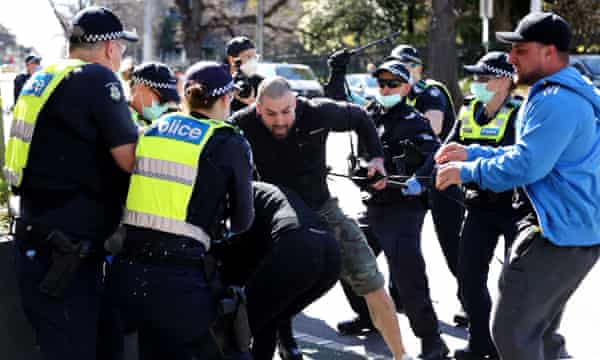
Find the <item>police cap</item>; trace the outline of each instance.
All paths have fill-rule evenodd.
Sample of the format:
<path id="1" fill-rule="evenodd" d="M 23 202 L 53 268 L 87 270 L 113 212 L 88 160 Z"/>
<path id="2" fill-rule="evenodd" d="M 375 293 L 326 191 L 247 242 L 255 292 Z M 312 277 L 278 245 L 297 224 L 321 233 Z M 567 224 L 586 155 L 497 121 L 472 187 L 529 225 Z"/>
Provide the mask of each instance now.
<path id="1" fill-rule="evenodd" d="M 141 84 L 157 91 L 160 95 L 161 102 L 179 102 L 180 99 L 177 90 L 177 79 L 174 74 L 167 65 L 156 62 L 148 62 L 135 67 L 131 75 L 131 81 L 135 84 Z"/>
<path id="2" fill-rule="evenodd" d="M 414 47 L 410 45 L 403 44 L 398 46 L 391 51 L 390 56 L 385 61 L 393 59 L 404 62 L 409 62 L 413 63 L 422 64 L 422 61 L 419 54 L 418 50 Z"/>
<path id="3" fill-rule="evenodd" d="M 28 55 L 25 59 L 25 64 L 28 65 L 32 63 L 39 64 L 41 64 L 40 63 L 42 59 L 41 57 L 34 55 Z"/>
<path id="4" fill-rule="evenodd" d="M 233 79 L 226 66 L 227 65 L 220 64 L 213 62 L 207 62 L 203 61 L 195 64 L 186 71 L 184 88 L 186 88 L 193 82 L 197 82 L 202 84 L 207 87 L 208 94 L 212 97 L 219 97 L 232 91 L 234 87 Z"/>
<path id="5" fill-rule="evenodd" d="M 138 40 L 138 36 L 135 32 L 125 31 L 121 22 L 117 16 L 109 9 L 104 7 L 91 6 L 85 8 L 75 15 L 72 21 L 71 33 L 69 39 L 70 42 L 77 43 L 96 43 L 94 42 L 122 39 L 133 42 Z"/>
<path id="6" fill-rule="evenodd" d="M 407 83 L 410 83 L 410 72 L 403 63 L 398 60 L 388 60 L 381 64 L 372 74 L 373 77 L 378 77 L 381 73 L 385 71 L 389 72 L 396 77 L 401 79 Z"/>
<path id="7" fill-rule="evenodd" d="M 565 52 L 569 50 L 571 38 L 571 31 L 567 22 L 561 17 L 556 14 L 549 12 L 533 12 L 522 18 L 513 32 L 496 32 L 496 38 L 500 41 L 505 43 L 536 42 L 548 45 L 555 45 L 558 50 Z"/>
<path id="8" fill-rule="evenodd" d="M 464 68 L 468 73 L 472 74 L 488 76 L 505 77 L 513 78 L 514 72 L 514 66 L 508 62 L 508 56 L 506 53 L 498 51 L 492 51 L 483 56 L 475 65 L 465 65 Z"/>
<path id="9" fill-rule="evenodd" d="M 235 37 L 228 42 L 226 47 L 226 51 L 228 56 L 237 57 L 241 52 L 246 50 L 255 48 L 255 44 L 247 37 L 243 36 L 238 36 L 240 37 Z"/>

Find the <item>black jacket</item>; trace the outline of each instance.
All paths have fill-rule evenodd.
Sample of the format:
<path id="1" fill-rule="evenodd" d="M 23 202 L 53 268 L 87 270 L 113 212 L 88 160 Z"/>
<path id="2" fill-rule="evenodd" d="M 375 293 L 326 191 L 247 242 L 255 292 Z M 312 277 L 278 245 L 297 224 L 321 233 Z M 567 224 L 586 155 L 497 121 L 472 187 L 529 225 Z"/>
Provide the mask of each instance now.
<path id="1" fill-rule="evenodd" d="M 242 129 L 252 148 L 255 165 L 261 180 L 292 189 L 313 209 L 319 209 L 330 196 L 327 184 L 326 143 L 329 132 L 355 131 L 367 149 L 368 157 L 383 157 L 383 151 L 373 123 L 366 112 L 358 106 L 324 99 L 306 99 L 298 96 L 295 123 L 286 139 L 278 140 L 272 136 L 270 130 L 263 125 L 261 118 L 257 114 L 254 104 L 232 115 L 231 121 Z"/>

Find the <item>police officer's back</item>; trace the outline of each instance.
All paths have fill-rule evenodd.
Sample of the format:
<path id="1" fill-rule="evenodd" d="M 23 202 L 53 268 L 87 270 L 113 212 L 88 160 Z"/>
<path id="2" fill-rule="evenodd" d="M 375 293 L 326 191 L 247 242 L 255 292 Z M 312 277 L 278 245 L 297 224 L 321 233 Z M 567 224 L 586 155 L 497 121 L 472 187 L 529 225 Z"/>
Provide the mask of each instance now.
<path id="1" fill-rule="evenodd" d="M 218 326 L 209 332 L 209 327 L 218 322 L 217 307 L 222 289 L 214 286 L 214 269 L 206 255 L 213 243 L 225 237 L 224 221 L 229 218 L 229 231 L 235 233 L 242 232 L 249 228 L 254 217 L 251 184 L 251 157 L 249 145 L 234 127 L 223 121 L 228 116 L 233 87 L 232 78 L 221 64 L 200 64 L 190 67 L 186 75 L 185 94 L 185 113 L 173 113 L 165 115 L 154 123 L 141 137 L 136 150 L 136 168 L 130 183 L 123 222 L 127 231 L 123 252 L 113 262 L 111 292 L 116 299 L 126 322 L 137 329 L 140 337 L 140 351 L 145 354 L 153 354 L 153 358 L 217 358 L 218 346 L 229 339 L 228 335 L 218 336 Z"/>
<path id="2" fill-rule="evenodd" d="M 83 10 L 74 17 L 69 42 L 69 59 L 50 65 L 34 74 L 22 91 L 14 110 L 14 116 L 7 148 L 5 173 L 13 191 L 21 195 L 21 216 L 16 222 L 17 265 L 23 306 L 36 332 L 42 353 L 48 358 L 75 359 L 95 359 L 101 293 L 98 285 L 102 275 L 102 245 L 104 240 L 118 225 L 127 188 L 128 174 L 133 168 L 134 150 L 137 134 L 130 117 L 120 83 L 112 71 L 118 70 L 125 40 L 134 41 L 138 38 L 132 33 L 124 31 L 120 21 L 109 9 L 92 7 Z"/>

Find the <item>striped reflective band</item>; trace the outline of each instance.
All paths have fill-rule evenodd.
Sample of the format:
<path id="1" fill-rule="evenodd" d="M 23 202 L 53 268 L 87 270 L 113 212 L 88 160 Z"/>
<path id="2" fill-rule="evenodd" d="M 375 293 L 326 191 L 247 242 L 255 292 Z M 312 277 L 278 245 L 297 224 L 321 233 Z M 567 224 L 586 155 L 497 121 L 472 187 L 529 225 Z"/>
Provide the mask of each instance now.
<path id="1" fill-rule="evenodd" d="M 11 185 L 19 184 L 19 176 L 13 171 L 12 170 L 5 167 L 3 172 L 8 183 Z"/>
<path id="2" fill-rule="evenodd" d="M 23 142 L 30 143 L 33 135 L 34 129 L 34 125 L 26 122 L 22 120 L 14 119 L 12 123 L 9 136 L 12 137 L 17 138 L 23 141 Z"/>
<path id="3" fill-rule="evenodd" d="M 209 235 L 205 233 L 203 229 L 197 226 L 181 221 L 150 214 L 129 210 L 125 210 L 125 213 L 123 223 L 141 227 L 189 237 L 200 242 L 205 246 L 206 250 L 209 250 L 210 246 L 210 239 Z"/>
<path id="4" fill-rule="evenodd" d="M 197 169 L 188 165 L 165 160 L 156 159 L 141 157 L 136 160 L 136 165 L 134 170 L 134 174 L 147 177 L 170 181 L 192 186 L 194 183 L 196 176 Z"/>

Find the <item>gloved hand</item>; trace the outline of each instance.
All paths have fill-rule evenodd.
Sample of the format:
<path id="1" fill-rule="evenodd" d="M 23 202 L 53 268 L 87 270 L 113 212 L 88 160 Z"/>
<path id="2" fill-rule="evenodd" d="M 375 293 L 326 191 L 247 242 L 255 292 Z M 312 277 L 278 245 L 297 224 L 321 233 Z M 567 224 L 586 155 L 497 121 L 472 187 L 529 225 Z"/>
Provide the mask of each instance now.
<path id="1" fill-rule="evenodd" d="M 350 61 L 351 56 L 352 56 L 348 49 L 344 48 L 337 51 L 332 54 L 328 59 L 328 64 L 329 68 L 333 71 L 341 71 L 345 72 L 346 68 Z"/>
<path id="2" fill-rule="evenodd" d="M 422 194 L 424 190 L 423 186 L 420 183 L 414 176 L 410 178 L 406 181 L 406 183 L 407 187 L 402 189 L 402 191 L 403 195 L 410 196 L 418 196 Z"/>

